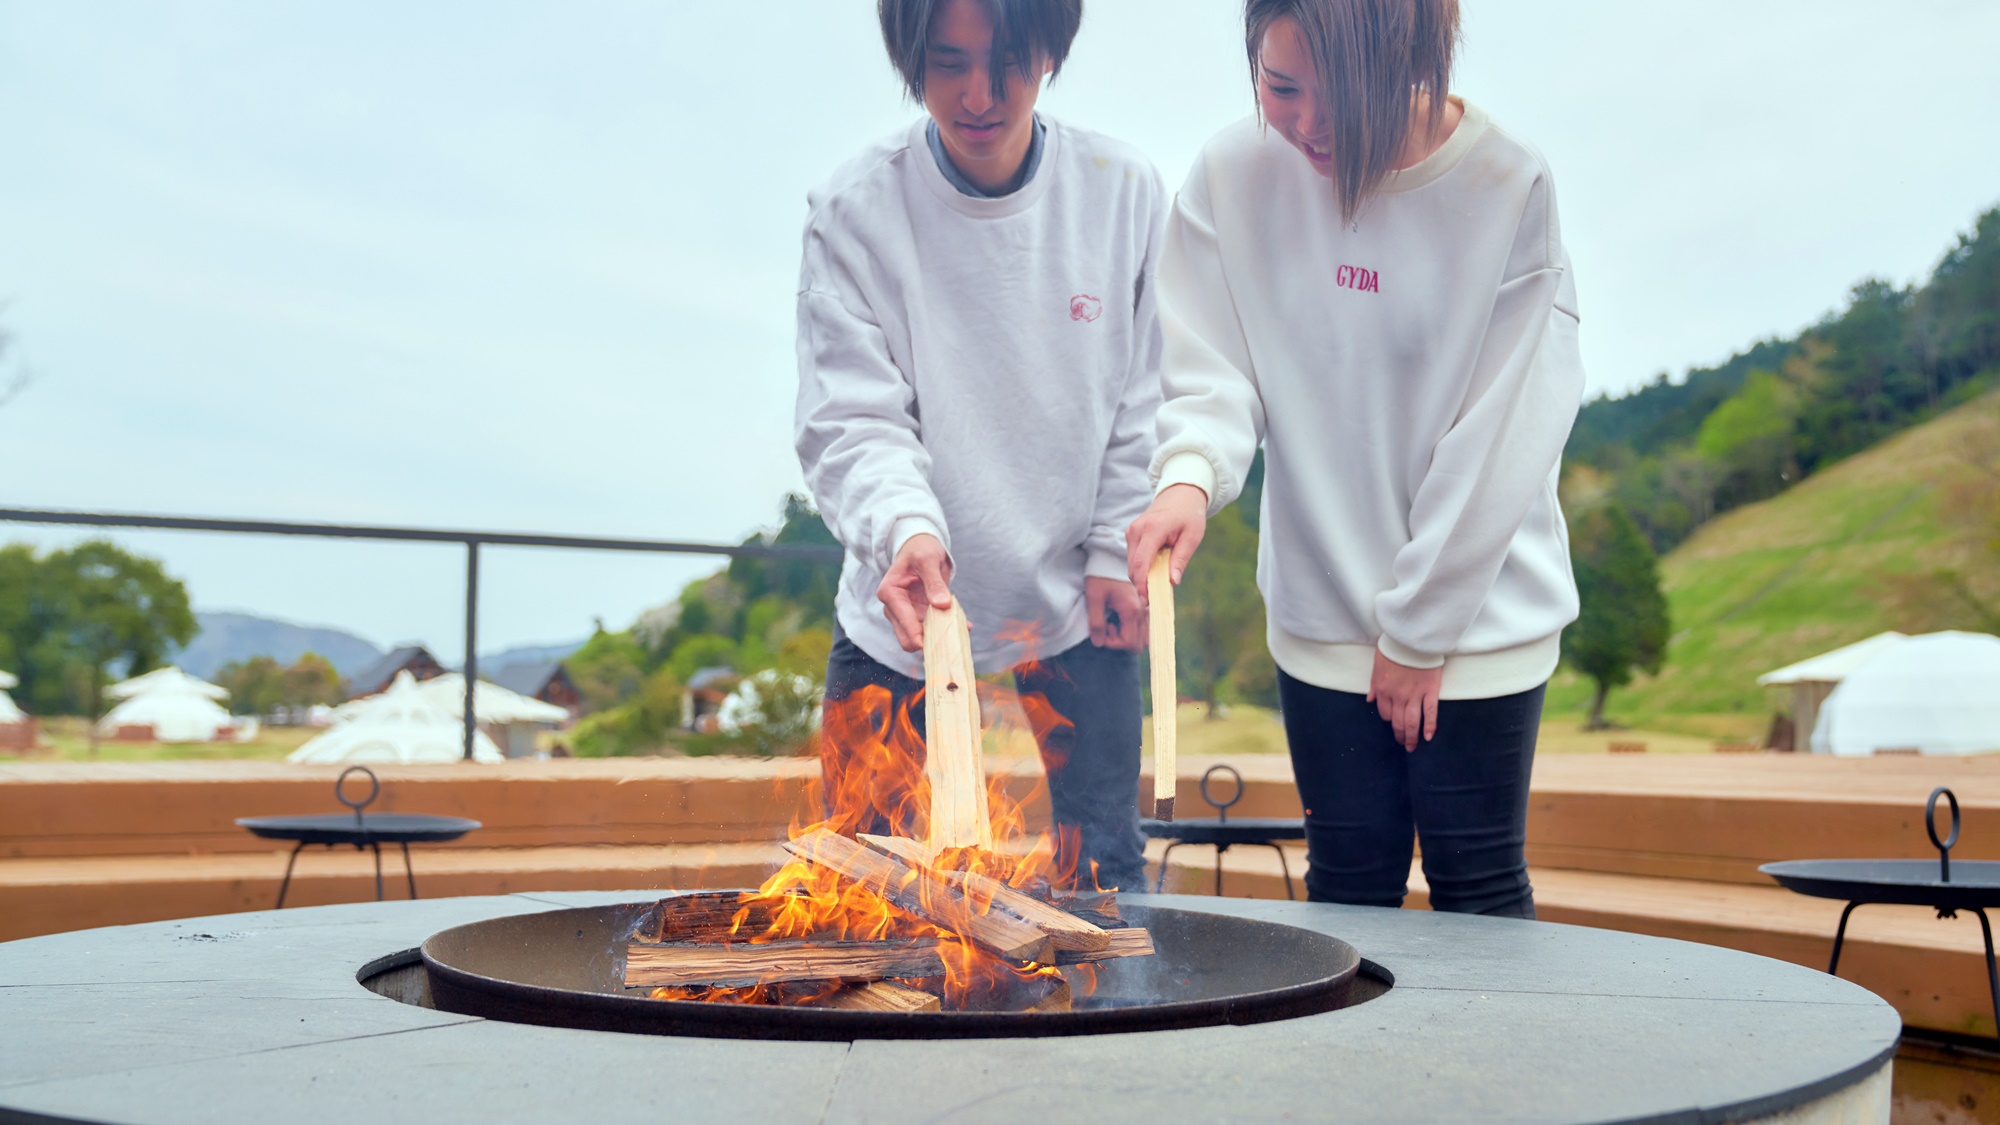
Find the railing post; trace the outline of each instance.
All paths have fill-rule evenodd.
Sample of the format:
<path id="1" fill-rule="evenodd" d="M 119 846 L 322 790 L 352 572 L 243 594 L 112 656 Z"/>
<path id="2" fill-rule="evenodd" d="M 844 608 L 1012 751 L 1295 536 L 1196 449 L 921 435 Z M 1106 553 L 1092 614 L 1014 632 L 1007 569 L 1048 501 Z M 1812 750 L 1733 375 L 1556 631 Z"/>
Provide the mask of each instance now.
<path id="1" fill-rule="evenodd" d="M 466 608 L 465 625 L 465 654 L 462 672 L 464 683 L 463 721 L 464 727 L 463 760 L 473 762 L 476 731 L 475 703 L 477 675 L 477 627 L 479 564 L 479 540 L 467 538 Z"/>

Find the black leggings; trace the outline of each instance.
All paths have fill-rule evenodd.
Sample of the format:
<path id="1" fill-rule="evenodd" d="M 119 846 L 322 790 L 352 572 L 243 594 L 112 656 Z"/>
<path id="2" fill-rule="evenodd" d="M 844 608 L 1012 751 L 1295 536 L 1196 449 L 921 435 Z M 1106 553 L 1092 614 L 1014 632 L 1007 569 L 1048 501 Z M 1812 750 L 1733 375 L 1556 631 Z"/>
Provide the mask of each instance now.
<path id="1" fill-rule="evenodd" d="M 1286 731 L 1305 816 L 1308 845 L 1307 896 L 1314 901 L 1399 908 L 1406 894 L 1414 837 L 1421 838 L 1423 868 L 1434 910 L 1531 918 L 1536 917 L 1524 853 L 1529 782 L 1545 686 L 1499 698 L 1440 702 L 1435 738 L 1410 753 L 1395 741 L 1392 728 L 1363 696 L 1308 685 L 1279 670 L 1279 683 Z"/>

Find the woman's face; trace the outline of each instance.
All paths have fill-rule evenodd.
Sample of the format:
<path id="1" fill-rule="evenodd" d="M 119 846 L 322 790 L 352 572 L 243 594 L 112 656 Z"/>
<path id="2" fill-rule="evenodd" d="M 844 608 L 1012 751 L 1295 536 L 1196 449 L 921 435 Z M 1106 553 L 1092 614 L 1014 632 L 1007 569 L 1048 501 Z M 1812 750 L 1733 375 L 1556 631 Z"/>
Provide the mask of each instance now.
<path id="1" fill-rule="evenodd" d="M 1315 171 L 1330 178 L 1332 174 L 1331 135 L 1323 110 L 1316 68 L 1295 20 L 1285 16 L 1270 23 L 1259 46 L 1258 95 L 1265 121 L 1308 159 Z"/>

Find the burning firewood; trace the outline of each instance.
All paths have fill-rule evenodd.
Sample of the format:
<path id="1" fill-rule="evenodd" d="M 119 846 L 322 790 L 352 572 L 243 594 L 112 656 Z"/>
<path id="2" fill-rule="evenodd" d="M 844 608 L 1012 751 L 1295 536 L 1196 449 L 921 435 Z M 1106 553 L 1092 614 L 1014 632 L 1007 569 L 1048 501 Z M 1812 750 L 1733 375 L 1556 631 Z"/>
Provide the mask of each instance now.
<path id="1" fill-rule="evenodd" d="M 966 891 L 928 868 L 910 866 L 845 837 L 826 831 L 815 831 L 785 844 L 788 851 L 807 863 L 838 873 L 843 879 L 858 884 L 908 912 L 1011 961 L 1050 961 L 1054 949 L 1050 937 L 1034 924 L 1004 912 L 995 912 L 974 901 Z"/>
<path id="2" fill-rule="evenodd" d="M 935 1012 L 941 1009 L 941 998 L 934 994 L 883 980 L 845 986 L 827 996 L 813 1001 L 809 1006 L 850 1010 L 886 1012 Z"/>
<path id="3" fill-rule="evenodd" d="M 899 942 L 811 942 L 793 941 L 751 944 L 630 943 L 624 978 L 627 987 L 703 985 L 736 987 L 787 981 L 830 980 L 872 981 L 892 977 L 924 977 L 941 975 L 946 968 L 937 939 L 918 939 Z"/>
<path id="4" fill-rule="evenodd" d="M 1126 927 L 1106 931 L 1108 940 L 1105 949 L 1094 951 L 1069 951 L 1057 952 L 1056 964 L 1091 963 L 1125 957 L 1153 955 L 1156 951 L 1149 931 L 1140 927 Z"/>
<path id="5" fill-rule="evenodd" d="M 955 606 L 927 617 L 925 666 L 928 749 L 912 744 L 903 759 L 913 778 L 916 752 L 924 752 L 927 811 L 916 789 L 907 803 L 871 806 L 879 794 L 844 789 L 841 803 L 829 797 L 829 818 L 785 844 L 794 859 L 754 893 L 686 895 L 662 900 L 637 926 L 627 952 L 625 980 L 629 987 L 652 987 L 654 999 L 809 1006 L 882 1012 L 976 1009 L 1021 1012 L 1070 1010 L 1073 985 L 1057 967 L 1154 953 L 1150 934 L 1122 925 L 1114 893 L 1070 890 L 1075 875 L 1061 866 L 1054 842 L 1045 838 L 1034 849 L 997 851 L 984 775 L 977 689 L 964 614 Z M 886 809 L 908 835 L 844 835 Z M 874 764 L 895 773 L 898 760 L 885 740 Z M 1091 968 L 1073 970 L 1086 990 L 1095 978 Z M 1019 818 L 1002 816 L 998 822 L 1018 831 Z"/>
<path id="6" fill-rule="evenodd" d="M 965 890 L 974 900 L 990 902 L 993 907 L 1031 924 L 1050 937 L 1056 951 L 1102 950 L 1108 946 L 1108 938 L 1101 928 L 1039 899 L 1018 891 L 987 875 L 963 871 L 940 871 L 931 866 L 907 838 L 863 835 L 859 838 L 868 847 Z"/>
<path id="7" fill-rule="evenodd" d="M 1173 821 L 1177 786 L 1177 680 L 1175 658 L 1174 590 L 1169 571 L 1170 550 L 1162 550 L 1153 562 L 1148 575 L 1148 611 L 1154 744 L 1154 818 L 1164 821 Z"/>

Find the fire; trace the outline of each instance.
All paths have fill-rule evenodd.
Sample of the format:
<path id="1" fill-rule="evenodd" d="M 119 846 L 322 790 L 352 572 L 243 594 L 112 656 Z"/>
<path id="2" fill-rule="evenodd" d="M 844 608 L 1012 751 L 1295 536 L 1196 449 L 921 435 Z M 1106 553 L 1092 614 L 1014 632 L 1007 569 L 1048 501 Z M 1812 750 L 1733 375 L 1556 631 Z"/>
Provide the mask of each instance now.
<path id="1" fill-rule="evenodd" d="M 1024 1007 L 1059 987 L 1087 993 L 1096 978 L 1088 966 L 1074 966 L 1067 975 L 1055 965 L 1012 962 L 898 907 L 887 898 L 826 868 L 796 860 L 782 867 L 753 892 L 743 893 L 729 929 L 729 941 L 757 944 L 804 939 L 825 942 L 933 942 L 945 972 L 938 978 L 890 978 L 897 983 L 939 995 L 953 1009 Z M 928 836 L 931 796 L 926 776 L 924 738 L 911 712 L 922 703 L 922 692 L 897 704 L 888 688 L 872 685 L 826 705 L 820 737 L 822 819 L 791 826 L 792 840 L 821 830 L 852 838 L 863 834 L 904 838 L 914 848 Z M 949 848 L 930 859 L 932 871 L 968 874 L 957 885 L 975 914 L 991 912 L 993 891 L 970 876 L 986 876 L 1006 887 L 1044 899 L 1078 890 L 1078 841 L 1075 831 L 1030 831 L 1030 807 L 1046 793 L 1046 779 L 1039 774 L 1027 793 L 1017 793 L 1019 778 L 1004 772 L 987 777 L 985 788 L 995 848 Z M 653 998 L 755 1004 L 813 1004 L 840 990 L 840 982 L 814 981 L 731 987 L 664 987 L 653 990 Z M 1042 696 L 980 682 L 977 697 L 989 732 L 995 714 L 1019 713 L 1038 744 L 1069 723 Z M 1083 889 L 1096 889 L 1094 866 L 1083 873 Z"/>

